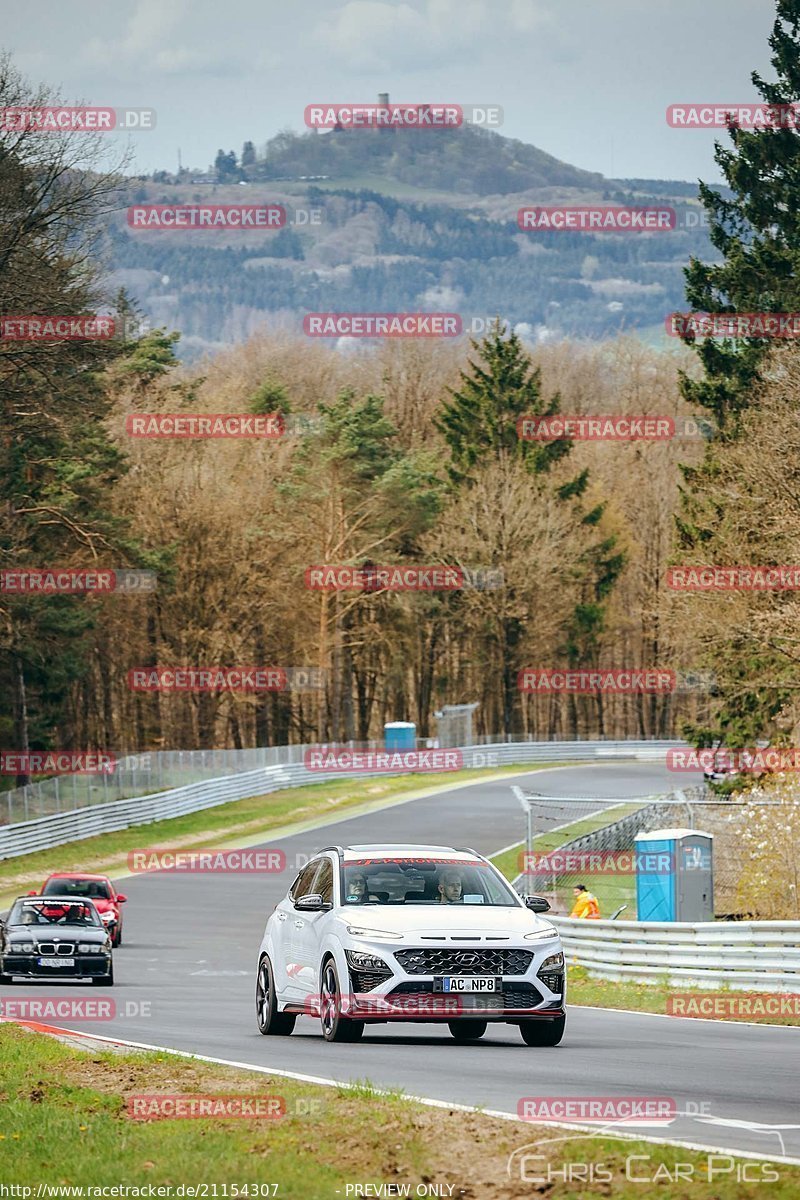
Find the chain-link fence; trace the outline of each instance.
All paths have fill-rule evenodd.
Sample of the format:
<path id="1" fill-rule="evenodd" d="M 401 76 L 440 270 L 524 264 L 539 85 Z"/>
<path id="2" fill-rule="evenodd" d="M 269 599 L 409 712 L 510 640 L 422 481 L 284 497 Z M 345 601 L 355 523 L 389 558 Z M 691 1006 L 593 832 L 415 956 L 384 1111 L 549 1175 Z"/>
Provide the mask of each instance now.
<path id="1" fill-rule="evenodd" d="M 36 781 L 26 786 L 0 792 L 0 826 L 134 797 L 142 796 L 201 781 L 271 767 L 303 763 L 305 752 L 317 746 L 297 744 L 280 746 L 242 749 L 151 751 L 120 756 L 107 769 L 95 774 L 60 775 Z M 540 743 L 542 739 L 526 736 L 509 737 L 499 735 L 495 737 L 476 738 L 473 745 L 498 746 L 517 744 L 527 746 Z M 376 750 L 384 748 L 381 740 L 338 743 L 352 750 Z M 558 744 L 566 741 L 607 742 L 611 746 L 629 740 L 632 746 L 642 746 L 636 739 L 567 739 L 559 738 Z M 418 739 L 415 744 L 420 751 L 438 745 L 436 739 Z M 656 753 L 663 753 L 663 747 L 679 743 L 653 743 Z M 451 743 L 464 746 L 472 742 Z"/>
<path id="2" fill-rule="evenodd" d="M 201 781 L 276 766 L 302 762 L 307 745 L 239 749 L 147 752 L 118 758 L 109 769 L 93 774 L 78 774 L 54 776 L 0 794 L 0 824 L 8 824 L 163 791 Z"/>
<path id="3" fill-rule="evenodd" d="M 580 883 L 597 899 L 601 918 L 637 919 L 635 840 L 638 834 L 663 829 L 689 829 L 713 835 L 714 909 L 716 919 L 800 920 L 798 893 L 800 869 L 800 799 L 790 791 L 755 791 L 721 798 L 702 787 L 681 789 L 668 795 L 603 801 L 587 797 L 547 797 L 515 789 L 519 799 L 524 800 L 527 814 L 527 851 L 520 850 L 517 884 L 525 893 L 546 895 L 555 915 L 570 915 L 576 900 L 573 889 Z"/>

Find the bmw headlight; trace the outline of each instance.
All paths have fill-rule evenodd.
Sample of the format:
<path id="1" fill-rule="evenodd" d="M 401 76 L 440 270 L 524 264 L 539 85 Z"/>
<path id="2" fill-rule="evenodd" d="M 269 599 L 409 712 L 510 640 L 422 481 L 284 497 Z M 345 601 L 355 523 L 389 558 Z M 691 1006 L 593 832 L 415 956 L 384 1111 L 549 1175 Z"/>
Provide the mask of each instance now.
<path id="1" fill-rule="evenodd" d="M 35 948 L 34 943 L 30 942 L 18 942 L 9 944 L 9 953 L 22 953 L 26 954 L 33 953 Z"/>
<path id="2" fill-rule="evenodd" d="M 533 932 L 524 935 L 525 940 L 537 940 L 550 939 L 558 936 L 557 931 L 554 926 L 547 926 L 546 928 Z"/>
<path id="3" fill-rule="evenodd" d="M 345 953 L 348 965 L 356 971 L 361 971 L 380 970 L 386 968 L 387 964 L 380 957 L 362 952 L 347 949 Z"/>
<path id="4" fill-rule="evenodd" d="M 100 954 L 104 952 L 106 946 L 96 943 L 82 943 L 77 946 L 80 954 Z"/>
<path id="5" fill-rule="evenodd" d="M 403 935 L 395 932 L 378 930 L 354 925 L 347 925 L 347 932 L 353 937 L 379 941 L 389 941 L 391 942 L 403 940 Z"/>

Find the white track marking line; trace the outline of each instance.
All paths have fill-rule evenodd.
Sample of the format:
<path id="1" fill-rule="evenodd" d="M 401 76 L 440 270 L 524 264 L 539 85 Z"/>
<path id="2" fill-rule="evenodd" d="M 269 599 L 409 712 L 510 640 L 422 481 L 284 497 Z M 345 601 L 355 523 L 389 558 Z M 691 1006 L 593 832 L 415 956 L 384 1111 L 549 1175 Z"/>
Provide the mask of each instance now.
<path id="1" fill-rule="evenodd" d="M 343 1081 L 300 1073 L 287 1070 L 204 1055 L 172 1048 L 106 1037 L 58 1027 L 50 1027 L 71 1036 L 144 1050 L 171 1054 L 178 1057 L 241 1069 L 263 1074 L 277 1076 L 328 1087 L 345 1088 L 353 1086 Z M 674 1139 L 652 1137 L 637 1133 L 618 1131 L 611 1133 L 605 1130 L 604 1135 L 630 1141 L 642 1141 L 658 1145 L 669 1145 L 714 1154 L 725 1153 L 735 1157 L 800 1166 L 800 1158 L 779 1157 L 775 1158 L 753 1152 Z M 404 1093 L 401 1099 L 426 1106 L 492 1117 L 524 1125 L 536 1125 L 512 1113 Z M 546 1127 L 594 1133 L 598 1132 L 596 1126 L 547 1121 Z M 373 1088 L 375 1095 L 397 1096 L 397 1089 Z"/>

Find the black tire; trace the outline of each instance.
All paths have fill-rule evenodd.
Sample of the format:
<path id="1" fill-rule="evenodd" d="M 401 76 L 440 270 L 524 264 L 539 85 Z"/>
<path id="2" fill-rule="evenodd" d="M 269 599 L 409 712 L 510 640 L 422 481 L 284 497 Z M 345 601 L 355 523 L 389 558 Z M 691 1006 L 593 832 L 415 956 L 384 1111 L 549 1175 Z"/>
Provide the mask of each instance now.
<path id="1" fill-rule="evenodd" d="M 566 1017 L 562 1016 L 554 1019 L 531 1019 L 520 1022 L 520 1030 L 523 1040 L 528 1046 L 545 1047 L 556 1047 L 561 1041 L 564 1033 Z"/>
<path id="2" fill-rule="evenodd" d="M 101 987 L 105 986 L 109 987 L 114 986 L 114 980 L 113 965 L 108 975 L 101 977 L 94 977 L 90 980 L 93 986 Z"/>
<path id="3" fill-rule="evenodd" d="M 474 1019 L 462 1019 L 460 1020 L 448 1022 L 448 1027 L 454 1039 L 458 1042 L 467 1042 L 476 1040 L 482 1037 L 486 1031 L 488 1024 L 486 1020 Z"/>
<path id="4" fill-rule="evenodd" d="M 278 1011 L 272 970 L 269 958 L 264 955 L 259 964 L 256 983 L 256 1017 L 260 1034 L 265 1035 L 287 1036 L 292 1033 L 296 1020 L 296 1014 L 285 1014 Z"/>
<path id="5" fill-rule="evenodd" d="M 324 1040 L 331 1042 L 357 1042 L 364 1033 L 364 1022 L 350 1019 L 341 1015 L 341 993 L 335 964 L 333 958 L 329 958 L 323 963 L 320 993 L 320 1022 Z"/>
<path id="6" fill-rule="evenodd" d="M 13 981 L 12 976 L 4 974 L 0 974 L 0 986 L 7 986 L 12 985 Z"/>
<path id="7" fill-rule="evenodd" d="M 121 929 L 118 929 L 113 938 L 111 943 L 113 948 L 119 947 L 122 943 L 122 933 Z"/>

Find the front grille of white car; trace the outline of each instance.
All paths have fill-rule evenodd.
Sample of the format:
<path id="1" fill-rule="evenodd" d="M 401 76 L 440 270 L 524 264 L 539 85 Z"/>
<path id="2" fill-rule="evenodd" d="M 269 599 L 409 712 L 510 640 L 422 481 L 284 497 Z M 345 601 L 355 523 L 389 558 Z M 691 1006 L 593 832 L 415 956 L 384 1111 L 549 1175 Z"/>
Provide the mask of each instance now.
<path id="1" fill-rule="evenodd" d="M 457 1000 L 461 1009 L 484 1011 L 502 1009 L 526 1009 L 535 1008 L 543 1002 L 543 995 L 533 984 L 526 982 L 504 982 L 502 993 L 457 993 Z M 397 997 L 418 997 L 434 995 L 433 982 L 400 982 L 386 997 L 387 1001 Z M 435 993 L 438 999 L 442 1000 L 451 993 Z"/>
<path id="2" fill-rule="evenodd" d="M 534 957 L 534 953 L 528 950 L 507 948 L 503 949 L 457 949 L 425 947 L 404 949 L 395 953 L 395 958 L 407 974 L 432 975 L 522 975 L 526 973 Z"/>

